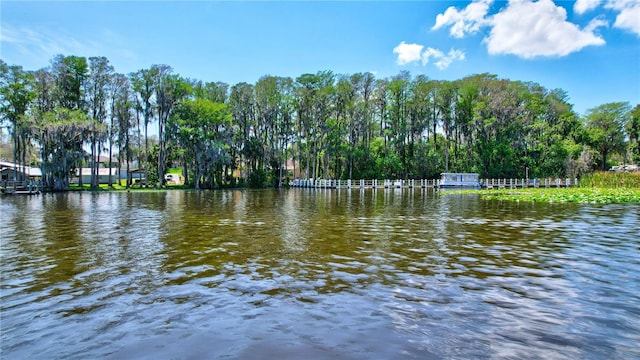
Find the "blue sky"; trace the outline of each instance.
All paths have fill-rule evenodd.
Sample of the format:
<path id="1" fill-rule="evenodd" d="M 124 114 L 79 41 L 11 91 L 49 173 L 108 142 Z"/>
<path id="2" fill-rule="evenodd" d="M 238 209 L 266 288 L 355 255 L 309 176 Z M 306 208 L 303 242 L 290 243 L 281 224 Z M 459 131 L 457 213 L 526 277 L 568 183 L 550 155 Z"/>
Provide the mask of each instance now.
<path id="1" fill-rule="evenodd" d="M 535 81 L 549 89 L 560 88 L 567 91 L 575 110 L 582 114 L 588 109 L 607 102 L 627 101 L 634 105 L 640 103 L 640 2 L 633 0 L 582 0 L 576 1 L 529 0 L 425 1 L 392 2 L 378 1 L 195 1 L 191 2 L 163 1 L 0 1 L 0 57 L 9 64 L 21 65 L 28 70 L 36 70 L 47 66 L 56 54 L 87 56 L 106 56 L 118 72 L 128 73 L 157 64 L 168 64 L 181 76 L 207 81 L 223 81 L 231 85 L 243 81 L 254 83 L 263 75 L 296 76 L 328 69 L 341 75 L 370 71 L 379 78 L 390 77 L 406 69 L 414 75 L 424 74 L 434 79 L 454 80 L 469 75 L 487 72 L 512 80 Z"/>

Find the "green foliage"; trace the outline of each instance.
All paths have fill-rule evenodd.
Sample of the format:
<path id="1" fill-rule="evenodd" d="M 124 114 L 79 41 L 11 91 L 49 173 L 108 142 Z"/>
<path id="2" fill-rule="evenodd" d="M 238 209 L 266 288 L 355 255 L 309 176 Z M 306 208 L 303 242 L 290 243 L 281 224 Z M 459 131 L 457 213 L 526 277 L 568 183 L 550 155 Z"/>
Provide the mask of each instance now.
<path id="1" fill-rule="evenodd" d="M 636 105 L 630 113 L 630 117 L 627 126 L 627 132 L 629 136 L 629 148 L 631 155 L 631 160 L 637 164 L 640 164 L 640 105 Z"/>
<path id="2" fill-rule="evenodd" d="M 20 118 L 26 114 L 29 108 L 30 102 L 37 96 L 33 90 L 33 77 L 27 72 L 23 70 L 21 66 L 9 66 L 0 59 L 0 120 L 9 122 L 11 126 L 15 127 Z"/>
<path id="3" fill-rule="evenodd" d="M 42 162 L 43 184 L 46 189 L 54 191 L 66 191 L 69 185 L 69 176 L 76 163 L 84 158 L 83 143 L 95 126 L 86 113 L 80 110 L 73 110 L 57 107 L 52 111 L 41 114 L 35 113 L 31 129 L 34 139 L 39 142 Z"/>
<path id="4" fill-rule="evenodd" d="M 566 144 L 563 142 L 558 141 L 553 143 L 551 146 L 542 148 L 539 153 L 540 155 L 537 161 L 537 168 L 536 172 L 542 174 L 542 176 L 559 177 L 563 177 L 566 173 L 566 161 L 570 153 L 570 144 Z M 536 174 L 531 174 L 535 176 Z"/>
<path id="5" fill-rule="evenodd" d="M 27 164 L 27 156 L 30 146 L 31 135 L 29 129 L 29 120 L 27 114 L 31 101 L 35 98 L 36 94 L 34 90 L 34 80 L 32 75 L 24 70 L 19 66 L 9 66 L 0 59 L 0 125 L 8 123 L 7 127 L 11 135 L 13 148 L 13 157 L 14 163 L 21 164 Z"/>
<path id="6" fill-rule="evenodd" d="M 85 102 L 86 81 L 89 74 L 89 66 L 86 58 L 77 56 L 68 56 L 58 55 L 52 61 L 51 67 L 55 80 L 55 86 L 53 95 L 56 100 L 57 104 L 61 107 L 73 110 L 85 110 L 86 100 Z"/>
<path id="7" fill-rule="evenodd" d="M 359 146 L 355 151 L 353 155 L 354 165 L 352 173 L 352 179 L 378 179 L 382 178 L 378 165 L 374 156 L 369 148 L 363 146 Z"/>
<path id="8" fill-rule="evenodd" d="M 159 179 L 158 170 L 156 166 L 151 166 L 147 169 L 146 176 L 147 185 L 157 184 Z M 152 164 L 157 163 L 158 159 L 159 149 L 159 144 L 154 144 L 147 154 L 147 163 Z"/>
<path id="9" fill-rule="evenodd" d="M 167 166 L 183 166 L 193 186 L 212 188 L 235 183 L 235 179 L 252 186 L 279 186 L 294 170 L 284 166 L 295 158 L 295 177 L 326 178 L 437 178 L 444 171 L 479 172 L 483 178 L 559 177 L 584 175 L 598 166 L 605 169 L 610 161 L 640 161 L 640 108 L 624 103 L 604 104 L 591 109 L 583 119 L 574 112 L 567 93 L 560 89 L 547 89 L 536 83 L 502 79 L 493 74 L 477 74 L 454 81 L 435 80 L 423 75 L 414 76 L 405 71 L 385 79 L 377 79 L 370 72 L 339 76 L 330 71 L 303 74 L 296 78 L 264 76 L 254 84 L 241 83 L 230 86 L 225 83 L 183 79 L 167 65 L 154 65 L 125 76 L 116 74 L 105 57 L 59 56 L 53 58 L 51 68 L 30 73 L 1 62 L 0 106 L 3 121 L 8 121 L 23 160 L 32 142 L 43 148 L 43 137 L 32 131 L 37 118 L 61 117 L 63 109 L 78 111 L 93 119 L 92 128 L 75 140 L 73 152 L 66 155 L 73 164 L 86 159 L 83 149 L 90 145 L 93 157 L 97 157 L 106 145 L 117 144 L 120 160 L 135 161 L 148 172 L 148 180 L 161 180 Z M 152 149 L 153 138 L 148 133 L 149 124 L 158 124 L 157 149 Z"/>
<path id="10" fill-rule="evenodd" d="M 200 188 L 202 183 L 206 187 L 211 187 L 216 177 L 220 178 L 221 166 L 229 163 L 229 143 L 231 139 L 231 135 L 228 130 L 232 120 L 226 104 L 217 103 L 207 99 L 197 98 L 193 100 L 184 100 L 178 104 L 168 122 L 168 128 L 175 133 L 178 142 L 186 151 L 186 157 L 192 160 L 185 163 L 190 166 L 189 171 L 193 176 L 192 180 L 196 188 Z"/>
<path id="11" fill-rule="evenodd" d="M 248 186 L 251 188 L 263 188 L 265 185 L 267 181 L 267 174 L 264 170 L 258 169 L 258 170 L 251 172 L 248 178 Z"/>
<path id="12" fill-rule="evenodd" d="M 586 116 L 586 126 L 588 137 L 588 142 L 591 147 L 598 151 L 601 157 L 601 169 L 606 170 L 608 166 L 607 162 L 607 158 L 609 154 L 616 152 L 624 151 L 625 145 L 625 135 L 624 130 L 630 114 L 630 107 L 628 103 L 622 102 L 604 104 L 589 110 Z"/>
<path id="13" fill-rule="evenodd" d="M 415 155 L 414 171 L 415 178 L 426 179 L 432 179 L 439 178 L 444 168 L 443 160 L 436 148 L 435 143 L 427 143 L 418 143 Z"/>
<path id="14" fill-rule="evenodd" d="M 398 154 L 394 153 L 389 153 L 388 155 L 384 155 L 378 158 L 376 162 L 377 166 L 380 170 L 383 177 L 389 179 L 397 179 L 401 178 L 402 164 Z"/>

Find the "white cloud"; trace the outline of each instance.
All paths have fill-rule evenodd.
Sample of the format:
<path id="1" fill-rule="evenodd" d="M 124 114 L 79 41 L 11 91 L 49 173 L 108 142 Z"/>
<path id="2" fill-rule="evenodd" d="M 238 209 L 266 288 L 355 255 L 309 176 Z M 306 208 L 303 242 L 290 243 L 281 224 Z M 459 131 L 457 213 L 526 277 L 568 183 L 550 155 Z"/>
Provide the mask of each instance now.
<path id="1" fill-rule="evenodd" d="M 443 70 L 447 68 L 454 60 L 464 60 L 465 56 L 464 51 L 451 49 L 446 55 L 440 50 L 429 47 L 423 51 L 424 46 L 419 44 L 407 44 L 403 41 L 393 50 L 398 56 L 397 63 L 400 65 L 404 65 L 409 63 L 421 61 L 424 67 L 432 60 L 434 60 L 434 64 L 438 69 Z"/>
<path id="2" fill-rule="evenodd" d="M 640 36 L 640 2 L 636 0 L 608 0 L 605 4 L 605 8 L 613 10 L 617 12 L 616 20 L 613 25 L 616 28 L 626 30 Z M 574 10 L 576 13 L 581 14 L 598 7 L 603 1 L 601 0 L 577 0 L 574 6 Z"/>
<path id="3" fill-rule="evenodd" d="M 440 50 L 429 47 L 422 53 L 422 61 L 423 65 L 427 65 L 432 57 L 435 61 L 434 64 L 438 69 L 443 70 L 447 68 L 454 60 L 464 60 L 465 54 L 461 50 L 457 50 L 451 49 L 446 55 Z"/>
<path id="4" fill-rule="evenodd" d="M 584 31 L 588 32 L 592 32 L 596 30 L 598 27 L 602 27 L 602 26 L 606 27 L 610 24 L 605 20 L 603 16 L 599 16 L 590 21 L 584 29 Z"/>
<path id="5" fill-rule="evenodd" d="M 629 31 L 639 36 L 640 36 L 640 2 L 633 0 L 610 0 L 605 7 L 611 9 L 613 9 L 619 12 L 614 23 L 614 27 Z"/>
<path id="6" fill-rule="evenodd" d="M 576 25 L 567 21 L 567 14 L 564 8 L 556 5 L 550 0 L 541 0 L 534 2 L 527 0 L 510 0 L 508 6 L 492 17 L 490 21 L 492 26 L 489 36 L 484 39 L 490 54 L 512 54 L 525 58 L 563 56 L 578 51 L 587 46 L 605 44 L 605 40 L 593 33 L 594 28 L 604 25 L 602 21 L 597 19 L 585 29 L 581 29 Z"/>
<path id="7" fill-rule="evenodd" d="M 397 64 L 404 65 L 408 63 L 420 60 L 422 50 L 424 46 L 417 44 L 408 44 L 403 41 L 393 49 L 394 53 L 398 54 Z"/>
<path id="8" fill-rule="evenodd" d="M 450 34 L 457 38 L 462 38 L 467 34 L 477 32 L 482 26 L 486 25 L 486 21 L 485 17 L 488 13 L 489 7 L 493 2 L 493 0 L 475 0 L 460 12 L 454 6 L 450 7 L 442 14 L 437 15 L 435 25 L 431 28 L 434 30 L 450 25 Z"/>
<path id="9" fill-rule="evenodd" d="M 6 45 L 11 45 L 16 47 L 23 55 L 38 56 L 56 55 L 65 51 L 65 47 L 60 45 L 61 43 L 43 34 L 28 28 L 14 28 L 2 23 L 0 42 Z"/>
<path id="10" fill-rule="evenodd" d="M 128 59 L 135 59 L 136 55 L 132 52 L 125 49 L 122 45 L 126 40 L 110 30 L 102 30 L 99 37 L 101 41 L 90 40 L 84 41 L 68 33 L 48 28 L 13 27 L 3 22 L 0 26 L 0 42 L 3 48 L 10 48 L 25 61 L 18 61 L 24 66 L 34 63 L 42 63 L 42 59 L 50 60 L 58 54 L 84 56 L 97 56 L 120 57 Z"/>
<path id="11" fill-rule="evenodd" d="M 423 65 L 427 65 L 431 57 L 436 58 L 441 58 L 445 55 L 442 51 L 429 47 L 428 47 L 422 55 L 422 61 Z"/>
<path id="12" fill-rule="evenodd" d="M 601 1 L 602 0 L 577 0 L 574 5 L 574 11 L 578 14 L 583 14 L 588 11 L 592 10 L 596 8 L 600 5 Z"/>

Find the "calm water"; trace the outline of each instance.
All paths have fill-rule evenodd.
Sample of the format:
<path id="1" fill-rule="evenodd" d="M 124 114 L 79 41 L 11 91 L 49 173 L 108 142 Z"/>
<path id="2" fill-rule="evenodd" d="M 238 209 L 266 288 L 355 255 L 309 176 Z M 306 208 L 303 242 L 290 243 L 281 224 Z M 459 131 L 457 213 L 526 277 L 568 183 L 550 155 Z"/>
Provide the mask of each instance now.
<path id="1" fill-rule="evenodd" d="M 186 359 L 219 358 L 242 359 L 432 359 L 489 358 L 619 359 L 640 358 L 640 205 L 589 205 L 531 204 L 484 201 L 476 196 L 444 195 L 418 190 L 317 191 L 301 189 L 285 191 L 248 191 L 51 194 L 0 198 L 1 279 L 0 296 L 0 358 L 92 359 L 157 358 Z"/>

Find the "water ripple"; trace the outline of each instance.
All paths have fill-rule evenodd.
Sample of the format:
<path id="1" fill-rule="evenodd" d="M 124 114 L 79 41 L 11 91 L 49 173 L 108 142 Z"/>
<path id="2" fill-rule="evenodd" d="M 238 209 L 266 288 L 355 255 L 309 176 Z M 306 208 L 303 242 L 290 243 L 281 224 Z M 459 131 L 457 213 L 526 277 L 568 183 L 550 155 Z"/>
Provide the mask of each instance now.
<path id="1" fill-rule="evenodd" d="M 249 191 L 65 194 L 2 198 L 0 313 L 2 322 L 1 351 L 3 358 L 241 358 L 395 359 L 520 358 L 640 358 L 640 273 L 639 248 L 640 208 L 636 205 L 525 204 L 483 201 L 473 196 L 440 196 L 426 191 L 265 191 Z"/>

